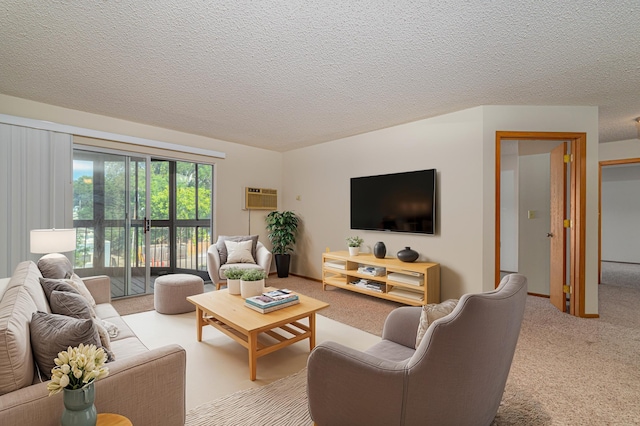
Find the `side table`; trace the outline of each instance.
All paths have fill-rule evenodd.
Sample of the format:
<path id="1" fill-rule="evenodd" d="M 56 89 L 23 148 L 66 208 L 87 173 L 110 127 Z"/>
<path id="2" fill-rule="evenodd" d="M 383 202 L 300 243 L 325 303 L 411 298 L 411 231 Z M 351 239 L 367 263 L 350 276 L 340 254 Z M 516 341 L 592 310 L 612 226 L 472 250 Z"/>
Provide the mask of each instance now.
<path id="1" fill-rule="evenodd" d="M 108 413 L 100 413 L 97 417 L 97 421 L 96 426 L 133 426 L 131 421 L 127 418 L 123 416 L 118 414 Z"/>

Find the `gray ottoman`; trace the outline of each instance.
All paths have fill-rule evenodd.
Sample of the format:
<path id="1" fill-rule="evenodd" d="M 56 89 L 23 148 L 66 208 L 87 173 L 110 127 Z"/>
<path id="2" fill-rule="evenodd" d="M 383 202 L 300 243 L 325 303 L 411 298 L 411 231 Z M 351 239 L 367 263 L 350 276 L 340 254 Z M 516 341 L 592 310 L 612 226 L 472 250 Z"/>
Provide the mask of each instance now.
<path id="1" fill-rule="evenodd" d="M 169 274 L 156 278 L 154 286 L 154 305 L 157 312 L 164 314 L 177 314 L 195 311 L 195 305 L 187 301 L 185 297 L 203 293 L 204 291 L 204 284 L 203 279 L 196 275 L 184 274 Z"/>

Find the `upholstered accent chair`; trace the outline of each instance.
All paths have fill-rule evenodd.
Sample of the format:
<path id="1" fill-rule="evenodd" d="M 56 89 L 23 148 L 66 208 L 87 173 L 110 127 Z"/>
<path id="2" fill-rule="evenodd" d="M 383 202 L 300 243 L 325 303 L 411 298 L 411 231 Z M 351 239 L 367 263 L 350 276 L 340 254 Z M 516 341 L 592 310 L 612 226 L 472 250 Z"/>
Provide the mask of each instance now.
<path id="1" fill-rule="evenodd" d="M 234 267 L 242 269 L 261 269 L 268 275 L 270 271 L 272 260 L 272 254 L 258 239 L 258 235 L 240 236 L 226 236 L 222 235 L 218 237 L 217 242 L 209 247 L 207 255 L 207 267 L 210 278 L 218 291 L 226 282 L 225 270 Z"/>
<path id="2" fill-rule="evenodd" d="M 363 353 L 335 342 L 322 342 L 312 351 L 308 360 L 307 387 L 310 415 L 317 426 L 342 425 L 385 425 L 489 425 L 496 415 L 504 390 L 521 327 L 527 292 L 527 280 L 523 275 L 512 274 L 503 278 L 497 290 L 485 293 L 463 295 L 451 313 L 432 322 L 416 348 L 416 335 L 423 309 L 419 307 L 400 307 L 391 312 L 385 322 L 381 341 Z"/>

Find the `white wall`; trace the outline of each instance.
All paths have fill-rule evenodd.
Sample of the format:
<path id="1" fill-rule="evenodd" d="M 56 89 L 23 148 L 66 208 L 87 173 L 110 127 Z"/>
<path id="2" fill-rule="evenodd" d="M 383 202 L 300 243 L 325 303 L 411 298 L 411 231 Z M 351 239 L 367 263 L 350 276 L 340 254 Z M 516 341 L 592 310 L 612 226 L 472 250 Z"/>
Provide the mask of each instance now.
<path id="1" fill-rule="evenodd" d="M 293 268 L 295 273 L 316 278 L 321 278 L 321 254 L 327 247 L 333 250 L 345 250 L 344 237 L 353 234 L 360 234 L 369 248 L 379 240 L 386 242 L 388 254 L 393 254 L 406 245 L 416 249 L 423 259 L 441 263 L 442 298 L 458 297 L 465 292 L 479 292 L 494 289 L 495 243 L 495 136 L 497 130 L 587 132 L 587 276 L 586 313 L 597 313 L 597 226 L 588 226 L 597 223 L 597 107 L 544 107 L 490 106 L 474 108 L 284 153 L 284 207 L 298 212 L 303 220 L 304 227 Z M 438 168 L 439 203 L 437 233 L 433 237 L 349 230 L 349 177 L 429 168 Z"/>
<path id="2" fill-rule="evenodd" d="M 260 240 L 269 245 L 263 220 L 266 213 L 259 211 L 248 212 L 241 209 L 244 197 L 243 188 L 247 186 L 278 189 L 281 194 L 282 170 L 282 153 L 250 147 L 234 143 L 113 118 L 54 106 L 0 94 L 0 113 L 109 132 L 218 151 L 226 153 L 226 159 L 215 160 L 216 170 L 214 195 L 215 199 L 215 233 L 228 235 L 253 233 L 260 235 Z M 249 219 L 251 226 L 249 230 Z"/>
<path id="3" fill-rule="evenodd" d="M 640 139 L 630 139 L 632 140 L 627 140 L 603 143 L 599 144 L 598 149 L 599 161 L 603 161 L 634 158 L 640 158 Z"/>
<path id="4" fill-rule="evenodd" d="M 550 229 L 550 154 L 538 154 L 519 157 L 519 239 L 519 249 L 518 272 L 527 276 L 529 285 L 528 291 L 535 294 L 549 295 L 550 259 L 550 242 L 546 235 Z"/>
<path id="5" fill-rule="evenodd" d="M 418 251 L 422 259 L 441 263 L 442 299 L 458 297 L 464 292 L 481 292 L 482 258 L 479 254 L 482 249 L 482 139 L 482 108 L 475 108 L 459 112 L 325 143 L 284 153 L 284 173 L 283 188 L 285 208 L 296 211 L 301 217 L 303 225 L 292 267 L 293 272 L 315 278 L 321 278 L 321 254 L 327 247 L 331 250 L 346 250 L 345 237 L 359 234 L 365 241 L 366 250 L 371 250 L 376 241 L 383 241 L 387 247 L 387 254 L 393 256 L 407 245 Z M 436 168 L 438 172 L 437 225 L 435 236 L 350 230 L 350 177 Z"/>
<path id="6" fill-rule="evenodd" d="M 519 196 L 518 183 L 519 179 L 518 160 L 518 141 L 512 140 L 502 142 L 501 150 L 500 209 L 501 207 L 500 216 L 500 270 L 506 272 L 518 272 L 518 256 L 519 232 L 518 228 L 519 212 Z"/>
<path id="7" fill-rule="evenodd" d="M 603 261 L 610 261 L 640 263 L 640 164 L 608 166 L 602 168 L 602 205 L 601 210 L 602 230 L 601 257 Z"/>

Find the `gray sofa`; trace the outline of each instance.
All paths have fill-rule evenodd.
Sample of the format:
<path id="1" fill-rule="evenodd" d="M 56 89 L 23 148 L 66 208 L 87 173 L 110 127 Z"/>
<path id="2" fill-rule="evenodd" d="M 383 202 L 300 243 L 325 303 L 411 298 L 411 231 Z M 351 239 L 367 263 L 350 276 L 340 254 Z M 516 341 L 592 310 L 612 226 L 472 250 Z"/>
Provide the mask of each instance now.
<path id="1" fill-rule="evenodd" d="M 110 372 L 107 377 L 96 382 L 96 394 L 95 405 L 99 413 L 104 412 L 117 413 L 128 417 L 134 425 L 185 425 L 185 397 L 186 351 L 177 344 L 150 350 L 144 345 L 121 318 L 110 303 L 110 282 L 107 276 L 82 278 L 96 303 L 95 310 L 98 317 L 116 325 L 119 334 L 111 340 L 111 350 L 115 356 L 115 361 L 106 364 Z M 62 392 L 48 397 L 47 382 L 41 382 L 35 365 L 29 329 L 32 314 L 37 311 L 52 312 L 39 280 L 42 275 L 33 261 L 19 263 L 11 278 L 0 279 L 0 425 L 59 425 L 63 409 Z"/>

